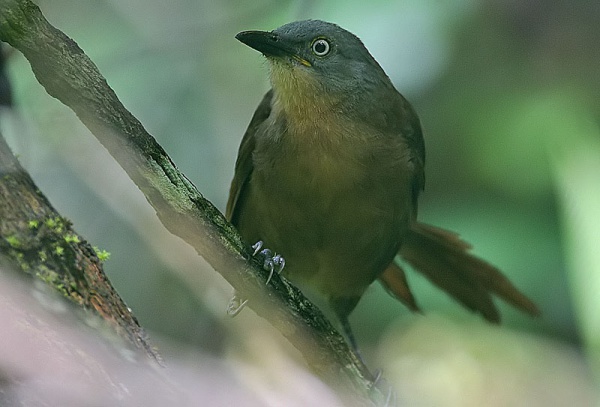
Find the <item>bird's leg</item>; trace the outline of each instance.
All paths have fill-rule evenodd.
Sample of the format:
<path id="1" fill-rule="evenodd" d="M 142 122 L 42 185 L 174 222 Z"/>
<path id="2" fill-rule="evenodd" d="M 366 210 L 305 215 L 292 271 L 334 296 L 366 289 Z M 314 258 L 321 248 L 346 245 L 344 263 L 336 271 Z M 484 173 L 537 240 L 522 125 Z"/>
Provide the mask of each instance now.
<path id="1" fill-rule="evenodd" d="M 383 407 L 392 407 L 396 406 L 396 394 L 393 388 L 383 378 L 383 374 L 381 369 L 378 369 L 373 375 L 373 379 L 369 388 L 378 387 L 382 392 L 387 391 L 386 401 Z M 338 316 L 343 330 L 347 338 L 350 345 L 361 362 L 366 365 L 366 364 L 357 345 L 357 343 L 347 317 L 342 316 Z"/>
<path id="2" fill-rule="evenodd" d="M 329 305 L 336 315 L 343 331 L 352 349 L 359 357 L 362 362 L 362 358 L 358 349 L 357 343 L 350 325 L 348 318 L 349 315 L 356 306 L 361 296 L 355 296 L 347 297 L 334 297 L 329 299 Z"/>
<path id="3" fill-rule="evenodd" d="M 254 250 L 252 255 L 253 257 L 260 253 L 264 258 L 263 269 L 270 272 L 265 284 L 268 285 L 275 271 L 280 274 L 285 266 L 285 259 L 280 255 L 276 253 L 273 255 L 271 250 L 267 249 L 262 249 L 263 245 L 263 241 L 258 241 L 250 247 Z M 227 308 L 227 314 L 232 317 L 234 317 L 242 311 L 248 301 L 247 299 L 243 299 L 234 294 L 233 298 L 230 301 Z"/>
<path id="4" fill-rule="evenodd" d="M 362 362 L 362 357 L 358 348 L 357 343 L 350 325 L 348 318 L 346 317 L 339 316 L 339 321 L 340 319 L 341 326 L 346 336 L 351 347 L 357 355 L 361 360 Z"/>
<path id="5" fill-rule="evenodd" d="M 345 335 L 350 346 L 360 361 L 365 365 L 366 365 L 359 349 L 348 319 L 348 316 L 358 302 L 359 297 L 343 297 L 333 299 L 330 303 L 337 316 L 344 334 Z M 387 391 L 386 401 L 384 407 L 396 406 L 396 395 L 393 389 L 383 378 L 382 371 L 378 370 L 372 376 L 371 388 L 376 387 L 380 389 L 383 392 Z"/>

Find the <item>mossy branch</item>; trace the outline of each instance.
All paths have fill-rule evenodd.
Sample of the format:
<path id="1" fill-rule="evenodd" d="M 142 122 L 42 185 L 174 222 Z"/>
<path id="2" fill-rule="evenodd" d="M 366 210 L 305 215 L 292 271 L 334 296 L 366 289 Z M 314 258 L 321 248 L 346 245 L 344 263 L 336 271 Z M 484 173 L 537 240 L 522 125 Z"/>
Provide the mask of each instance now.
<path id="1" fill-rule="evenodd" d="M 71 223 L 59 214 L 36 186 L 31 178 L 12 154 L 4 139 L 0 136 L 0 257 L 16 269 L 39 278 L 55 289 L 65 297 L 82 308 L 92 310 L 98 315 L 104 318 L 116 332 L 142 350 L 152 359 L 160 361 L 160 357 L 148 342 L 144 331 L 131 311 L 115 290 L 104 273 L 103 266 L 94 248 L 73 230 Z"/>
<path id="2" fill-rule="evenodd" d="M 249 299 L 248 306 L 278 329 L 304 356 L 311 369 L 325 381 L 340 391 L 344 398 L 358 404 L 373 404 L 375 400 L 382 401 L 383 395 L 371 386 L 372 376 L 323 315 L 294 287 L 276 275 L 266 287 L 267 274 L 251 256 L 237 231 L 176 167 L 164 150 L 133 115 L 123 106 L 96 67 L 73 40 L 48 23 L 37 6 L 28 0 L 0 0 L 0 39 L 7 42 L 24 54 L 38 80 L 48 93 L 70 107 L 117 161 L 151 204 L 165 227 L 191 245 L 245 298 Z"/>

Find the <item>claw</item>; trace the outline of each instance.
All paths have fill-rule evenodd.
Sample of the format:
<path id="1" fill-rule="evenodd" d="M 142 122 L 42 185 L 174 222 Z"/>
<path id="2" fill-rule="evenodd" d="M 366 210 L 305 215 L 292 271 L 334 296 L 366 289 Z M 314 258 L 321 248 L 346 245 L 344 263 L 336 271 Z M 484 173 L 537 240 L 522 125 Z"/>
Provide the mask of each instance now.
<path id="1" fill-rule="evenodd" d="M 263 246 L 263 241 L 260 241 L 260 240 L 251 246 L 254 251 L 252 255 L 253 256 L 255 256 L 260 250 Z"/>
<path id="2" fill-rule="evenodd" d="M 285 260 L 281 255 L 277 254 L 273 257 L 273 263 L 278 266 L 277 273 L 280 274 L 283 270 L 285 266 Z"/>
<path id="3" fill-rule="evenodd" d="M 274 273 L 277 272 L 279 275 L 285 267 L 285 259 L 280 255 L 272 252 L 269 248 L 264 248 L 263 250 L 264 242 L 259 240 L 254 244 L 250 247 L 254 250 L 252 256 L 259 254 L 264 257 L 263 269 L 269 272 L 266 282 L 267 286 L 271 280 Z"/>
<path id="4" fill-rule="evenodd" d="M 383 372 L 380 368 L 374 372 L 374 378 L 369 387 L 371 388 L 378 387 L 382 390 L 382 386 L 387 386 L 387 393 L 385 403 L 382 407 L 392 407 L 396 406 L 397 398 L 396 392 L 394 391 L 393 387 L 388 384 L 383 377 Z"/>
<path id="5" fill-rule="evenodd" d="M 263 249 L 264 242 L 259 240 L 250 247 L 254 250 L 252 256 L 256 256 L 259 252 L 265 259 L 262 267 L 270 273 L 267 279 L 266 284 L 270 282 L 274 272 L 281 273 L 285 265 L 285 261 L 282 256 L 275 254 L 273 257 L 271 249 Z M 234 317 L 240 313 L 244 308 L 248 301 L 248 299 L 243 300 L 236 295 L 234 295 L 227 307 L 227 314 L 232 317 Z"/>
<path id="6" fill-rule="evenodd" d="M 397 402 L 396 393 L 391 386 L 388 390 L 388 393 L 386 398 L 386 402 L 384 406 L 385 407 L 395 407 Z"/>
<path id="7" fill-rule="evenodd" d="M 243 300 L 239 297 L 236 295 L 234 295 L 228 304 L 226 312 L 230 317 L 234 317 L 238 315 L 245 307 L 248 301 L 248 299 Z"/>
<path id="8" fill-rule="evenodd" d="M 269 274 L 266 281 L 265 285 L 268 285 L 274 273 L 274 271 L 275 267 L 272 259 L 268 259 L 266 260 L 265 260 L 263 268 L 268 271 L 269 271 Z"/>
<path id="9" fill-rule="evenodd" d="M 274 256 L 272 256 L 272 251 L 270 249 L 266 248 L 261 251 L 260 252 L 261 255 L 265 257 L 265 259 L 270 259 Z"/>
<path id="10" fill-rule="evenodd" d="M 382 378 L 383 374 L 383 373 L 382 369 L 377 369 L 374 374 L 374 378 L 369 387 L 371 388 L 376 387 Z"/>
<path id="11" fill-rule="evenodd" d="M 266 281 L 266 285 L 268 285 L 274 273 L 280 274 L 285 266 L 285 260 L 280 254 L 275 254 L 273 257 L 265 259 L 264 268 L 269 271 L 269 275 Z"/>

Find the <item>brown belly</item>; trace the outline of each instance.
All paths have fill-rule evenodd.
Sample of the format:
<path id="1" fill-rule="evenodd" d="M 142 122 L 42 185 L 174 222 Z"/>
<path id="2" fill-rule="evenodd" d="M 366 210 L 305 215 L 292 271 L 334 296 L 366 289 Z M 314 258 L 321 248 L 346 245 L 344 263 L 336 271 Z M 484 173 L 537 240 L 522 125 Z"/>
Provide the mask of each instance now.
<path id="1" fill-rule="evenodd" d="M 328 298 L 341 297 L 353 297 L 361 295 L 393 259 L 399 248 L 402 236 L 409 225 L 410 199 L 399 191 L 406 191 L 401 171 L 385 179 L 369 177 L 369 173 L 340 175 L 338 179 L 333 179 L 336 174 L 313 171 L 308 173 L 298 165 L 265 174 L 255 171 L 249 184 L 237 225 L 242 235 L 248 242 L 263 241 L 266 247 L 282 255 L 286 260 L 284 275 L 301 288 L 319 292 Z"/>

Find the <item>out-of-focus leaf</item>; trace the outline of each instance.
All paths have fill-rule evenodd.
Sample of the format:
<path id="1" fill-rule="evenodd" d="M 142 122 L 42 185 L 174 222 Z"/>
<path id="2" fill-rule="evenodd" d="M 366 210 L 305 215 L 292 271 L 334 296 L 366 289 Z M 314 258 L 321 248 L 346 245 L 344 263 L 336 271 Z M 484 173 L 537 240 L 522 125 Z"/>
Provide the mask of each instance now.
<path id="1" fill-rule="evenodd" d="M 548 147 L 570 143 L 588 120 L 580 106 L 583 99 L 581 93 L 569 88 L 557 87 L 542 91 L 529 92 L 512 89 L 507 89 L 507 93 L 496 94 L 492 100 L 483 101 L 480 106 L 474 108 L 472 130 L 473 137 L 469 145 L 469 152 L 473 159 L 471 163 L 473 171 L 490 184 L 501 186 L 507 192 L 520 196 L 533 196 L 543 194 L 552 188 L 548 154 Z"/>
<path id="2" fill-rule="evenodd" d="M 555 152 L 554 169 L 556 185 L 562 208 L 562 220 L 568 267 L 574 304 L 577 311 L 581 332 L 598 379 L 600 378 L 600 309 L 600 131 L 596 126 L 595 131 L 579 134 L 562 149 Z M 589 119 L 586 124 L 594 123 Z"/>
<path id="3" fill-rule="evenodd" d="M 398 393 L 399 405 L 417 406 L 480 407 L 528 406 L 532 407 L 569 406 L 594 407 L 598 394 L 589 375 L 585 362 L 577 351 L 569 346 L 539 337 L 518 333 L 480 322 L 464 322 L 458 325 L 440 317 L 430 316 L 395 326 L 389 330 L 379 351 L 379 359 L 387 378 L 395 387 Z"/>

